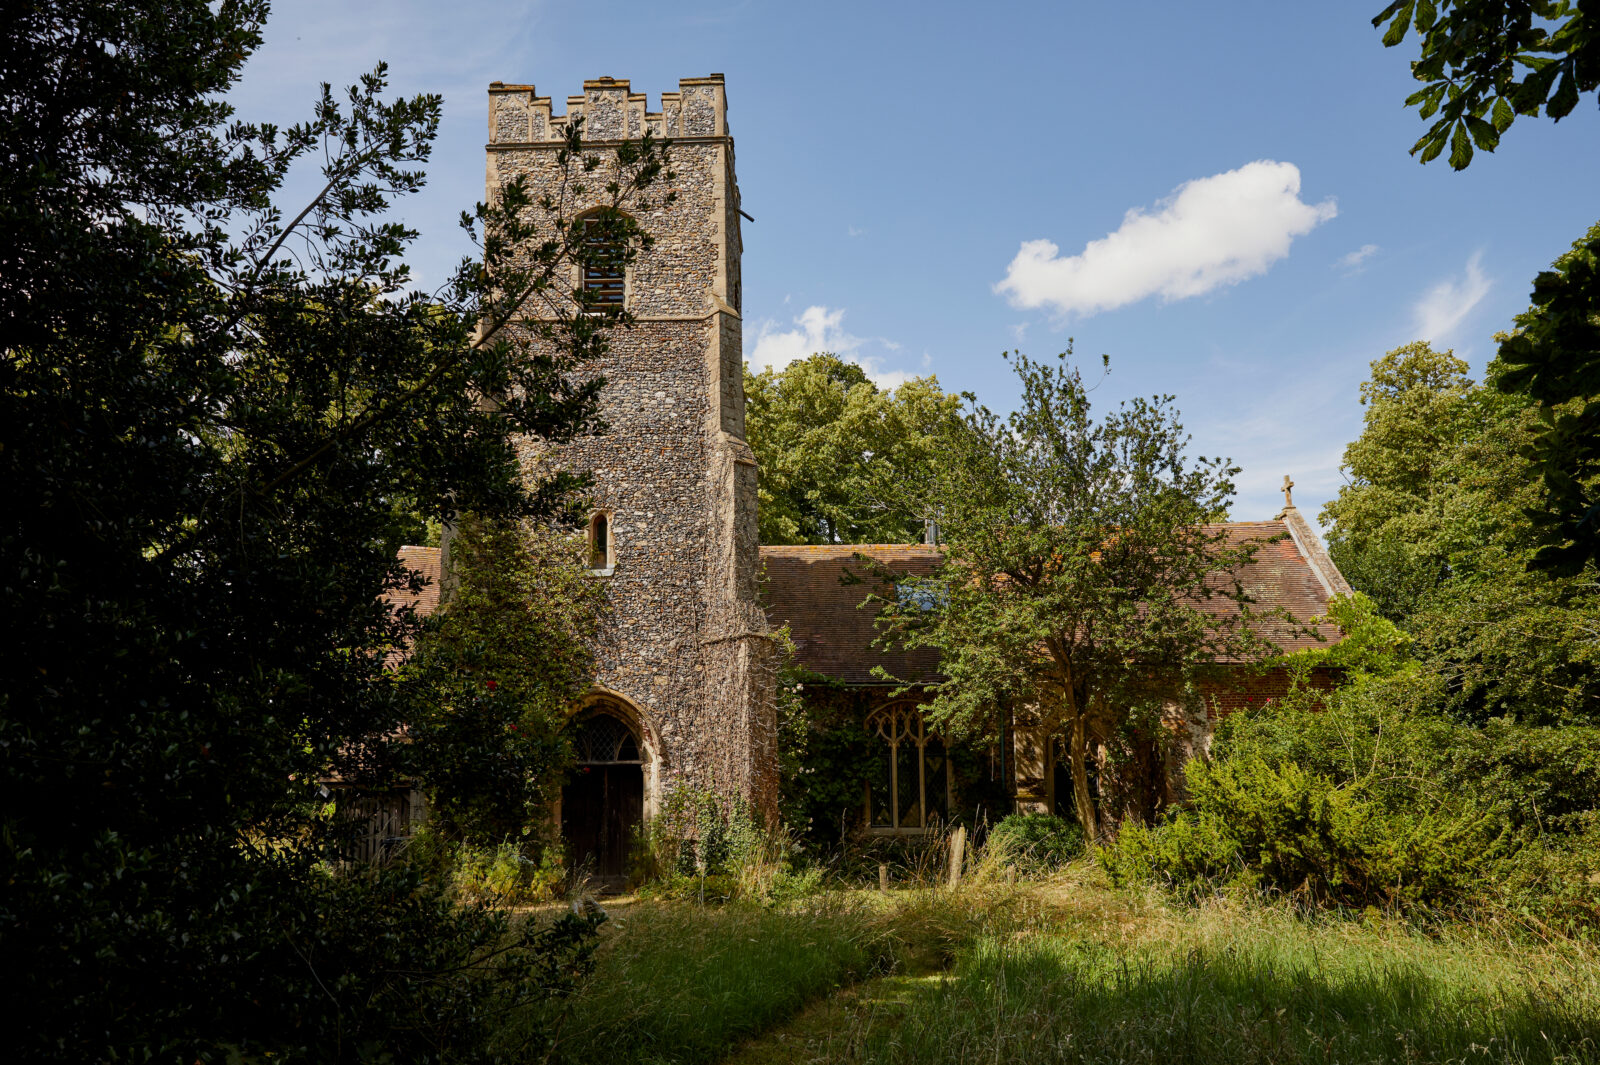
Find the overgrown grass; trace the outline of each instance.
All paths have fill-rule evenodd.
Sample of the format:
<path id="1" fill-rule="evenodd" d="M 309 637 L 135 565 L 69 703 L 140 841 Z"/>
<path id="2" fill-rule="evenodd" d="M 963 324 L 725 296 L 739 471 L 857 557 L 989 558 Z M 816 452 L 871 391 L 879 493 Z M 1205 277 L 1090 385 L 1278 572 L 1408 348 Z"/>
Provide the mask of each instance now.
<path id="1" fill-rule="evenodd" d="M 608 922 L 596 971 L 578 996 L 543 1018 L 560 1027 L 554 1061 L 617 1064 L 637 1062 L 699 1063 L 719 1060 L 735 1044 L 789 1017 L 810 1000 L 892 963 L 894 944 L 883 934 L 868 906 L 836 894 L 789 909 L 767 909 L 747 904 L 705 908 L 685 903 L 638 902 Z"/>
<path id="2" fill-rule="evenodd" d="M 1395 925 L 1370 928 L 1347 922 L 1310 922 L 1282 911 L 1232 907 L 1179 915 L 1104 892 L 1086 907 L 1072 904 L 1009 935 L 982 934 L 959 953 L 953 976 L 930 983 L 894 1009 L 861 1018 L 811 1049 L 815 1059 L 879 1062 L 1168 1062 L 1600 1062 L 1600 969 L 1590 948 L 1569 941 L 1531 949 L 1470 928 L 1448 937 L 1424 936 Z"/>
<path id="3" fill-rule="evenodd" d="M 556 1062 L 720 1062 L 741 1045 L 736 1062 L 784 1063 L 1139 1062 L 1265 1063 L 1600 1062 L 1600 959 L 1592 942 L 1568 939 L 1537 940 L 1527 929 L 1488 924 L 1420 929 L 1373 913 L 1367 921 L 1311 916 L 1280 906 L 1231 901 L 1177 907 L 1158 893 L 1109 889 L 1102 874 L 1080 862 L 1061 877 L 1014 886 L 980 876 L 959 889 L 829 893 L 784 908 L 643 901 L 618 909 L 606 927 L 597 971 L 577 997 L 540 1015 L 559 1026 Z M 846 995 L 829 994 L 870 976 Z"/>

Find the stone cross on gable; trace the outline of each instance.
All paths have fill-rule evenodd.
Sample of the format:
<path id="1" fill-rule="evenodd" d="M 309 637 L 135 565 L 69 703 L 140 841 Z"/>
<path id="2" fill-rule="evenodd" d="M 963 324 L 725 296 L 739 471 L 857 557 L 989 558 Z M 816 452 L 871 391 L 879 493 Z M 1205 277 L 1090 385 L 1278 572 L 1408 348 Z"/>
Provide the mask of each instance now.
<path id="1" fill-rule="evenodd" d="M 1285 475 L 1283 481 L 1282 489 L 1285 497 L 1285 509 L 1292 508 L 1294 505 L 1292 501 L 1291 490 L 1294 483 L 1289 475 Z"/>

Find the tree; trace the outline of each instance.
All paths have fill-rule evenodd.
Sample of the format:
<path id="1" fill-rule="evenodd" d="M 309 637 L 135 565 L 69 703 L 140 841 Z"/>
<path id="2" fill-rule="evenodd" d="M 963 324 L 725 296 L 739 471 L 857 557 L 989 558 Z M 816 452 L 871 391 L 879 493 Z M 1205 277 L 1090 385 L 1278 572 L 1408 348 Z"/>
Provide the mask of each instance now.
<path id="1" fill-rule="evenodd" d="M 1531 308 L 1517 318 L 1518 329 L 1500 343 L 1499 360 L 1505 369 L 1495 383 L 1503 393 L 1526 395 L 1539 403 L 1540 430 L 1524 451 L 1544 486 L 1543 498 L 1527 511 L 1545 544 L 1529 561 L 1532 566 L 1571 577 L 1600 556 L 1600 227 L 1598 223 L 1548 270 L 1535 278 Z"/>
<path id="2" fill-rule="evenodd" d="M 1491 363 L 1488 383 L 1473 383 L 1461 361 L 1420 342 L 1398 348 L 1373 364 L 1373 377 L 1363 388 L 1365 432 L 1346 449 L 1342 468 L 1350 481 L 1324 510 L 1330 553 L 1351 582 L 1414 638 L 1413 651 L 1446 712 L 1475 725 L 1499 716 L 1534 724 L 1592 723 L 1600 709 L 1600 686 L 1595 685 L 1600 648 L 1592 633 L 1600 608 L 1592 567 L 1569 577 L 1530 569 L 1527 562 L 1542 548 L 1538 529 L 1527 517 L 1543 491 L 1527 456 L 1541 424 L 1537 409 L 1525 395 L 1497 388 L 1504 364 Z"/>
<path id="3" fill-rule="evenodd" d="M 451 566 L 458 584 L 448 603 L 426 623 L 406 668 L 410 676 L 431 689 L 422 713 L 409 722 L 411 743 L 403 756 L 427 790 L 431 811 L 447 830 L 472 843 L 494 843 L 531 836 L 538 828 L 571 757 L 562 730 L 568 712 L 595 677 L 593 641 L 599 630 L 604 594 L 582 563 L 583 539 L 542 525 L 482 521 L 465 517 L 451 543 Z"/>
<path id="4" fill-rule="evenodd" d="M 1372 364 L 1372 377 L 1361 386 L 1361 403 L 1366 409 L 1366 430 L 1345 451 L 1342 467 L 1350 481 L 1322 511 L 1331 557 L 1354 585 L 1367 591 L 1390 620 L 1405 624 L 1419 608 L 1422 598 L 1438 583 L 1448 563 L 1448 549 L 1440 541 L 1441 509 L 1452 487 L 1438 472 L 1483 417 L 1483 397 L 1467 374 L 1468 366 L 1451 352 L 1435 352 L 1427 342 L 1417 342 L 1397 348 Z"/>
<path id="5" fill-rule="evenodd" d="M 936 378 L 915 378 L 890 391 L 878 388 L 859 366 L 823 352 L 787 366 L 744 376 L 747 400 L 746 433 L 762 471 L 759 488 L 761 542 L 769 544 L 911 542 L 921 539 L 929 513 L 923 487 L 937 459 L 936 443 L 941 425 L 955 414 L 960 398 L 941 391 Z"/>
<path id="6" fill-rule="evenodd" d="M 1424 85 L 1405 100 L 1424 120 L 1438 116 L 1410 151 L 1426 163 L 1440 155 L 1448 143 L 1451 167 L 1464 170 L 1473 159 L 1474 147 L 1491 153 L 1517 116 L 1537 117 L 1542 110 L 1557 122 L 1574 110 L 1582 94 L 1600 89 L 1600 28 L 1585 17 L 1583 0 L 1394 0 L 1372 20 L 1374 27 L 1389 23 L 1382 41 L 1387 48 L 1401 44 L 1413 26 L 1421 40 L 1420 58 L 1412 63 L 1412 76 Z"/>
<path id="7" fill-rule="evenodd" d="M 903 577 L 895 597 L 878 599 L 887 636 L 908 646 L 937 648 L 942 667 L 925 710 L 944 727 L 993 734 L 1007 705 L 1034 708 L 1047 735 L 1063 729 L 1068 737 L 1076 812 L 1088 840 L 1098 838 L 1102 814 L 1090 795 L 1086 764 L 1091 746 L 1113 745 L 1137 730 L 1154 737 L 1163 708 L 1217 661 L 1260 658 L 1270 647 L 1253 629 L 1259 618 L 1233 572 L 1253 555 L 1255 544 L 1231 542 L 1219 525 L 1232 495 L 1235 469 L 1224 459 L 1191 458 L 1170 397 L 1134 400 L 1096 420 L 1080 373 L 1067 363 L 1070 351 L 1053 364 L 1017 355 L 1011 360 L 1024 388 L 1019 408 L 1006 418 L 977 405 L 947 434 L 933 484 L 950 550 L 943 565 L 930 578 Z M 1208 611 L 1213 599 L 1238 610 Z"/>
<path id="8" fill-rule="evenodd" d="M 1372 23 L 1389 22 L 1384 45 L 1399 45 L 1413 24 L 1422 39 L 1421 58 L 1412 64 L 1413 76 L 1425 85 L 1406 100 L 1425 119 L 1440 115 L 1411 151 L 1427 162 L 1439 155 L 1449 140 L 1451 166 L 1459 171 L 1470 165 L 1475 147 L 1492 152 L 1516 116 L 1537 116 L 1542 108 L 1555 122 L 1572 112 L 1582 94 L 1600 90 L 1600 25 L 1585 16 L 1582 0 L 1395 0 Z M 1600 435 L 1600 317 L 1600 227 L 1596 226 L 1535 280 L 1530 310 L 1518 318 L 1520 329 L 1501 344 L 1499 389 L 1528 395 L 1540 403 L 1544 429 L 1529 446 L 1545 495 L 1529 512 L 1544 538 L 1544 547 L 1528 560 L 1532 567 L 1570 575 L 1600 556 L 1600 455 L 1594 442 Z"/>
<path id="9" fill-rule="evenodd" d="M 319 865 L 337 840 L 323 819 L 319 782 L 332 768 L 355 781 L 391 761 L 391 740 L 419 706 L 383 664 L 416 624 L 387 610 L 380 593 L 418 580 L 395 561 L 395 546 L 412 514 L 443 521 L 463 507 L 499 519 L 548 512 L 571 481 L 523 485 L 512 435 L 559 441 L 596 428 L 596 382 L 583 369 L 625 318 L 587 307 L 566 280 L 590 252 L 567 223 L 576 197 L 602 198 L 609 245 L 633 254 L 648 241 L 620 210 L 665 174 L 663 149 L 647 140 L 600 159 L 568 140 L 566 195 L 536 202 L 519 186 L 465 221 L 485 246 L 439 293 L 413 293 L 403 257 L 412 232 L 385 215 L 393 200 L 420 187 L 441 110 L 437 95 L 387 101 L 382 67 L 339 100 L 326 87 L 310 121 L 287 129 L 236 122 L 224 96 L 261 36 L 262 0 L 59 0 L 8 8 L 0 73 L 0 337 L 0 472 L 9 493 L 0 526 L 4 663 L 0 668 L 0 933 L 7 955 L 0 992 L 29 1023 L 16 1033 L 21 1057 L 80 1060 L 286 1056 L 326 1060 L 381 1052 L 412 1061 L 478 1057 L 502 1007 L 568 987 L 588 948 L 582 925 L 514 929 L 502 914 L 457 907 L 403 871 L 329 878 Z M 289 215 L 273 204 L 292 165 L 316 161 L 324 183 L 313 201 Z M 546 328 L 517 326 L 530 299 L 563 309 Z"/>

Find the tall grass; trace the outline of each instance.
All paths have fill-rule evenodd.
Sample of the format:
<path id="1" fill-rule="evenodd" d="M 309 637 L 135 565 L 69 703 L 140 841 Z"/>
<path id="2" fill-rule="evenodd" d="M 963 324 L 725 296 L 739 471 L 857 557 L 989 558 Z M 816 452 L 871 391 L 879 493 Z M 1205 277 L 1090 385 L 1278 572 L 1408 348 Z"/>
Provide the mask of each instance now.
<path id="1" fill-rule="evenodd" d="M 1073 936 L 1043 929 L 1076 923 L 1069 913 L 1009 935 L 982 935 L 959 953 L 955 975 L 929 984 L 893 1015 L 869 1018 L 820 1051 L 819 1058 L 873 1063 L 1058 1062 L 1351 1063 L 1364 1062 L 1600 1062 L 1600 969 L 1589 951 L 1572 943 L 1526 952 L 1472 938 L 1428 939 L 1395 927 L 1373 930 L 1350 925 L 1314 924 L 1271 910 L 1204 914 L 1193 920 L 1136 925 L 1103 913 Z"/>
<path id="2" fill-rule="evenodd" d="M 808 1001 L 890 962 L 891 943 L 880 932 L 868 908 L 837 895 L 785 910 L 740 905 L 706 908 L 680 903 L 638 903 L 610 921 L 595 973 L 580 994 L 561 1006 L 547 1009 L 539 1019 L 559 1029 L 554 1061 L 575 1063 L 708 1062 L 719 1060 L 733 1045 L 788 1017 Z"/>

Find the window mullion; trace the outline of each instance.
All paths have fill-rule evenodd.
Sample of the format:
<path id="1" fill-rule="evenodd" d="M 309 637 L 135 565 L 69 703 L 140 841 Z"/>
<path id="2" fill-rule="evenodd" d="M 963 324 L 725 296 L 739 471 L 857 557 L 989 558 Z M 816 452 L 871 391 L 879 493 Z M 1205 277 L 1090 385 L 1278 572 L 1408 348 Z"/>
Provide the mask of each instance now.
<path id="1" fill-rule="evenodd" d="M 917 735 L 918 777 L 920 821 L 919 827 L 925 829 L 927 825 L 926 761 L 925 747 L 926 743 L 926 737 L 923 720 L 920 713 L 917 717 Z"/>
<path id="2" fill-rule="evenodd" d="M 898 745 L 897 741 L 890 740 L 890 760 L 891 778 L 890 782 L 891 800 L 891 825 L 896 829 L 900 828 L 899 808 L 898 801 L 899 797 L 898 784 Z"/>

